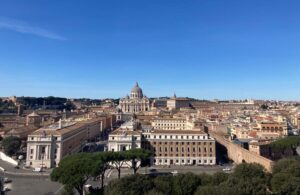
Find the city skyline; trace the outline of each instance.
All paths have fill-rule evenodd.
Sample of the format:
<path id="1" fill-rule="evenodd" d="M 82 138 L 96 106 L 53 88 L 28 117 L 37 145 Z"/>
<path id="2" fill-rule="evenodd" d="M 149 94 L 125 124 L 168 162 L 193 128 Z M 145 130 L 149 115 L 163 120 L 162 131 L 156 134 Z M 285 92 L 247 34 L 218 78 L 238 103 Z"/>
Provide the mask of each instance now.
<path id="1" fill-rule="evenodd" d="M 300 52 L 299 36 L 300 28 L 298 24 L 300 2 L 294 1 L 285 2 L 275 1 L 256 1 L 246 2 L 232 1 L 228 2 L 194 1 L 187 2 L 177 1 L 117 1 L 113 2 L 79 1 L 77 3 L 48 1 L 42 2 L 32 0 L 25 3 L 21 1 L 3 1 L 0 12 L 0 96 L 55 96 L 73 98 L 120 98 L 125 96 L 137 80 L 148 97 L 172 96 L 175 92 L 178 96 L 202 99 L 249 99 L 300 100 L 300 76 L 299 56 Z"/>

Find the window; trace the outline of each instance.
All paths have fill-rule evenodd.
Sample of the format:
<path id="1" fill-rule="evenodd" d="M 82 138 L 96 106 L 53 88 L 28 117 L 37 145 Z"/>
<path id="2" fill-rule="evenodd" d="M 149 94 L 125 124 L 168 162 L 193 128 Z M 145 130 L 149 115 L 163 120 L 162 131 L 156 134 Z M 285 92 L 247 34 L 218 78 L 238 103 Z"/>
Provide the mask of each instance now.
<path id="1" fill-rule="evenodd" d="M 34 140 L 34 137 L 31 137 L 31 140 Z"/>
<path id="2" fill-rule="evenodd" d="M 31 149 L 30 152 L 30 154 L 33 154 L 34 150 L 35 149 Z"/>
<path id="3" fill-rule="evenodd" d="M 45 148 L 47 147 L 43 146 L 41 150 L 41 154 L 42 152 L 44 155 L 45 151 Z"/>
<path id="4" fill-rule="evenodd" d="M 112 137 L 112 141 L 113 140 L 116 138 Z"/>

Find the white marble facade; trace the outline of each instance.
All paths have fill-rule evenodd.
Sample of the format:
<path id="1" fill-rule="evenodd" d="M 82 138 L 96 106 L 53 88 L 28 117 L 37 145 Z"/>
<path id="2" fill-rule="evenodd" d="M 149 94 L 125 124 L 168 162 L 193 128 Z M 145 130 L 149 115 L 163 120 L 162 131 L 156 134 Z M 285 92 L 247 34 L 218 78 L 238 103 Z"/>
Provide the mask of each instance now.
<path id="1" fill-rule="evenodd" d="M 137 82 L 136 85 L 132 88 L 130 96 L 126 96 L 125 98 L 121 99 L 119 103 L 119 107 L 122 111 L 124 113 L 136 113 L 140 112 L 149 111 L 150 109 L 150 101 L 147 97 L 143 95 L 143 91 L 142 90 L 139 86 Z"/>

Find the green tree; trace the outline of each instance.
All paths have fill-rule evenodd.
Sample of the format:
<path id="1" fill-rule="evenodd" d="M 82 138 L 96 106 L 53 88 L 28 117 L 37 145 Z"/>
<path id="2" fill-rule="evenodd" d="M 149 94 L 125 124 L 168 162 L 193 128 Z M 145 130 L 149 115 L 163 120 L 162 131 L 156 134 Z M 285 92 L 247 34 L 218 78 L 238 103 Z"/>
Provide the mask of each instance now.
<path id="1" fill-rule="evenodd" d="M 245 195 L 260 194 L 267 194 L 268 185 L 268 178 L 262 166 L 254 163 L 252 164 L 243 163 L 243 164 L 238 165 L 235 169 L 234 173 L 229 176 L 226 182 L 224 182 L 219 186 L 224 186 L 227 190 L 226 194 L 241 194 Z"/>
<path id="2" fill-rule="evenodd" d="M 101 188 L 105 187 L 104 186 L 104 182 L 105 176 L 106 171 L 110 168 L 110 163 L 113 159 L 113 156 L 111 152 L 104 152 L 100 153 L 95 153 L 91 155 L 93 155 L 92 159 L 94 163 L 94 165 L 92 173 L 93 177 L 100 177 L 101 179 Z"/>
<path id="3" fill-rule="evenodd" d="M 162 177 L 158 177 L 154 179 L 155 191 L 155 192 L 160 193 L 166 195 L 172 195 L 173 193 L 173 176 L 160 176 Z"/>
<path id="4" fill-rule="evenodd" d="M 92 174 L 95 167 L 95 164 L 91 155 L 92 154 L 83 153 L 79 153 L 81 154 L 77 154 L 69 156 L 61 160 L 58 167 L 53 170 L 50 176 L 52 181 L 55 181 L 61 183 L 65 186 L 65 191 L 70 192 L 74 190 L 72 189 L 76 189 L 79 194 L 82 195 L 84 186 L 87 180 L 92 177 Z"/>
<path id="5" fill-rule="evenodd" d="M 183 195 L 188 195 L 193 194 L 201 183 L 201 179 L 196 175 L 192 173 L 189 173 L 185 174 L 180 174 L 174 177 L 173 181 L 174 194 Z"/>
<path id="6" fill-rule="evenodd" d="M 127 160 L 131 163 L 128 163 L 128 165 L 133 171 L 135 175 L 140 167 L 141 163 L 140 164 L 138 163 L 147 160 L 150 156 L 151 158 L 152 153 L 150 151 L 142 149 L 133 149 L 125 152 L 126 161 Z"/>
<path id="7" fill-rule="evenodd" d="M 282 172 L 288 172 L 293 174 L 295 170 L 294 169 L 293 167 L 297 168 L 300 164 L 300 159 L 298 158 L 285 158 L 287 159 L 282 159 L 276 162 L 274 166 L 273 167 L 273 172 L 272 170 L 273 174 L 274 174 Z"/>
<path id="8" fill-rule="evenodd" d="M 195 193 L 195 195 L 217 195 L 224 194 L 219 192 L 219 188 L 216 186 L 199 186 L 199 187 Z"/>
<path id="9" fill-rule="evenodd" d="M 154 184 L 153 186 L 153 182 L 149 177 L 142 175 L 131 175 L 133 176 L 129 176 L 119 179 L 121 180 L 116 180 L 109 183 L 107 187 L 105 189 L 105 194 L 108 195 L 139 195 L 146 194 L 151 190 L 153 190 Z"/>
<path id="10" fill-rule="evenodd" d="M 227 180 L 229 176 L 229 174 L 222 172 L 218 172 L 216 173 L 212 176 L 211 177 L 211 181 L 213 185 L 218 185 L 226 181 L 227 181 Z M 201 181 L 201 182 L 203 186 L 202 179 Z"/>
<path id="11" fill-rule="evenodd" d="M 21 139 L 19 137 L 11 136 L 9 137 L 7 137 L 2 140 L 2 145 L 4 149 L 4 151 L 7 155 L 11 156 L 15 154 L 19 151 L 21 144 Z"/>
<path id="12" fill-rule="evenodd" d="M 118 171 L 118 177 L 120 180 L 121 174 L 121 169 L 122 169 L 125 162 L 126 158 L 125 152 L 116 152 L 111 154 L 111 158 L 110 158 L 112 166 Z"/>
<path id="13" fill-rule="evenodd" d="M 271 183 L 271 188 L 274 192 L 282 194 L 299 194 L 300 188 L 299 189 L 300 183 L 300 159 L 298 158 L 287 158 L 289 159 L 284 159 L 277 161 L 273 167 L 273 176 L 270 183 Z"/>
<path id="14" fill-rule="evenodd" d="M 265 175 L 264 169 L 261 165 L 254 163 L 251 164 L 245 163 L 238 165 L 235 169 L 233 176 L 240 179 L 247 179 L 258 178 L 265 179 L 266 177 L 266 173 Z"/>

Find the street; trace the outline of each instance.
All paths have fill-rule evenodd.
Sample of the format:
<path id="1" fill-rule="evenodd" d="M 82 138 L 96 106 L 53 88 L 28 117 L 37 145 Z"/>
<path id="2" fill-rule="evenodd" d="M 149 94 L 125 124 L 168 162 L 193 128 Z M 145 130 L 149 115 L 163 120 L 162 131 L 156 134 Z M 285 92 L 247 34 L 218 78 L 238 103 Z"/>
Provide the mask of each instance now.
<path id="1" fill-rule="evenodd" d="M 6 194 L 11 195 L 16 195 L 20 194 L 25 195 L 36 195 L 55 194 L 59 194 L 63 191 L 63 186 L 58 183 L 50 181 L 49 174 L 51 170 L 48 170 L 42 174 L 40 173 L 34 173 L 30 170 L 16 169 L 11 165 L 0 160 L 0 166 L 6 169 L 6 171 L 1 173 L 1 177 L 6 177 L 12 180 L 12 182 L 4 185 L 10 189 Z M 139 169 L 138 172 L 140 174 L 146 174 L 154 171 L 158 173 L 170 173 L 174 171 L 180 173 L 184 173 L 191 172 L 195 174 L 207 173 L 208 174 L 213 174 L 220 171 L 225 167 L 233 168 L 231 164 L 227 165 L 222 167 L 217 165 L 213 166 L 181 166 L 159 167 L 144 167 Z M 111 169 L 106 172 L 105 177 L 105 186 L 111 181 L 118 178 L 118 173 L 116 169 Z M 121 172 L 121 177 L 124 177 L 133 174 L 132 170 L 125 168 Z M 100 187 L 100 181 L 95 181 L 91 179 L 86 183 L 96 187 Z"/>
<path id="2" fill-rule="evenodd" d="M 10 179 L 12 179 L 12 183 L 4 184 L 11 190 L 7 192 L 4 194 L 11 195 L 21 195 L 19 194 L 26 195 L 38 195 L 55 194 L 59 195 L 61 194 L 61 190 L 63 190 L 63 186 L 61 184 L 53 182 L 50 181 L 50 178 L 40 177 L 31 177 L 25 176 L 27 177 L 21 176 L 6 176 Z"/>

